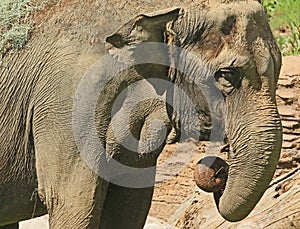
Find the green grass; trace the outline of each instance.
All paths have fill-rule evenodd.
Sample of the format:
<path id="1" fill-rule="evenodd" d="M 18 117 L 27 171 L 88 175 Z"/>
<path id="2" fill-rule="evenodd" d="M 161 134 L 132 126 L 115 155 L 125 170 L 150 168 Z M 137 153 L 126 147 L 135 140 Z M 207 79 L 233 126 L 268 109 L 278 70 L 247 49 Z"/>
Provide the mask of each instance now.
<path id="1" fill-rule="evenodd" d="M 33 21 L 32 20 L 33 13 L 37 10 L 42 8 L 49 0 L 0 0 L 0 61 L 9 50 L 16 50 L 21 49 L 28 40 L 30 36 L 30 32 L 32 28 Z"/>
<path id="2" fill-rule="evenodd" d="M 266 9 L 269 16 L 270 24 L 283 55 L 300 55 L 300 0 L 264 0 L 263 3 Z"/>

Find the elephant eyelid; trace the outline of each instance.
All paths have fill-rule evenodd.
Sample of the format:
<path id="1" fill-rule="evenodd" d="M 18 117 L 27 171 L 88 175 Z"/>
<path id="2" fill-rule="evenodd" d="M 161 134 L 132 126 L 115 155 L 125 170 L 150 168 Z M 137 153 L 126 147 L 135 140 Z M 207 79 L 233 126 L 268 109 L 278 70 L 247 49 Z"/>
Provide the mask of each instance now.
<path id="1" fill-rule="evenodd" d="M 227 81 L 235 88 L 240 88 L 241 84 L 242 76 L 241 72 L 239 68 L 229 67 L 227 68 L 223 68 L 218 71 L 215 75 L 215 78 L 217 82 L 220 78 L 224 78 Z"/>
<path id="2" fill-rule="evenodd" d="M 137 31 L 142 32 L 143 31 L 143 27 L 139 25 L 136 25 L 135 28 Z"/>

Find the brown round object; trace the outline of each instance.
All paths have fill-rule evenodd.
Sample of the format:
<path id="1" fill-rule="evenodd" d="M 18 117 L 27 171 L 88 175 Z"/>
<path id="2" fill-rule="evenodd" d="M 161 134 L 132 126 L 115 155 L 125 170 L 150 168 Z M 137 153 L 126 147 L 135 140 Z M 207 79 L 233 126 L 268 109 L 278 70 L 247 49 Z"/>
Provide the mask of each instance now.
<path id="1" fill-rule="evenodd" d="M 207 192 L 219 192 L 224 190 L 227 179 L 228 173 L 228 165 L 225 161 L 218 157 L 212 156 L 207 156 L 199 161 L 196 165 L 194 171 L 194 179 L 199 188 Z"/>

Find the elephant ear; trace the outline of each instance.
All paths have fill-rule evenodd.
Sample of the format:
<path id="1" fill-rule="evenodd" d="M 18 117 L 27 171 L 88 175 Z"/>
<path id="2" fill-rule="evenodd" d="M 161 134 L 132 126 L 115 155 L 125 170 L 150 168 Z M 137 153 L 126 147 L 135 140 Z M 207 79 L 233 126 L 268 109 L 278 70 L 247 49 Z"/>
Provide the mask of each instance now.
<path id="1" fill-rule="evenodd" d="M 129 21 L 120 28 L 112 35 L 106 38 L 106 48 L 108 52 L 122 62 L 137 63 L 134 67 L 138 73 L 142 75 L 145 78 L 154 78 L 167 79 L 170 63 L 168 49 L 160 43 L 166 43 L 166 28 L 169 23 L 177 19 L 180 13 L 180 8 L 174 8 L 172 9 L 166 10 L 147 15 L 139 15 Z M 146 42 L 151 42 L 146 45 L 142 45 Z"/>
<path id="2" fill-rule="evenodd" d="M 152 14 L 146 15 L 142 14 L 137 16 L 122 26 L 112 35 L 106 38 L 106 42 L 108 43 L 108 47 L 113 48 L 113 47 L 121 49 L 125 46 L 130 45 L 136 45 L 142 42 L 164 42 L 164 33 L 166 29 L 166 24 L 171 21 L 175 20 L 178 16 L 180 9 L 176 7 L 175 9 L 160 11 Z"/>

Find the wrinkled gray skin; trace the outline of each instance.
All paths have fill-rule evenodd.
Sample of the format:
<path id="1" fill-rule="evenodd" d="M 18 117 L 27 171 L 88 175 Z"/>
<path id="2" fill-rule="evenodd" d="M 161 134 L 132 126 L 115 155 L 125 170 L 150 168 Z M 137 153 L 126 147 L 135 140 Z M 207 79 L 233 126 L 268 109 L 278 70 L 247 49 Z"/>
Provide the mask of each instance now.
<path id="1" fill-rule="evenodd" d="M 216 205 L 221 215 L 229 221 L 237 221 L 246 217 L 255 206 L 268 186 L 276 167 L 279 158 L 282 134 L 280 119 L 276 108 L 275 91 L 281 63 L 280 53 L 274 41 L 262 6 L 256 1 L 243 1 L 231 3 L 212 5 L 212 7 L 186 9 L 180 8 L 150 16 L 140 15 L 131 20 L 113 35 L 107 38 L 107 50 L 116 59 L 121 59 L 122 55 L 134 61 L 135 51 L 142 42 L 164 42 L 170 46 L 169 51 L 161 54 L 158 58 L 167 58 L 171 66 L 145 65 L 133 67 L 117 75 L 106 85 L 106 89 L 99 97 L 96 109 L 95 121 L 100 141 L 106 146 L 108 157 L 113 157 L 124 164 L 137 167 L 145 167 L 155 165 L 156 159 L 165 144 L 160 141 L 171 131 L 172 125 L 177 129 L 185 130 L 180 135 L 195 135 L 195 126 L 199 127 L 197 136 L 205 136 L 210 127 L 210 112 L 198 88 L 191 85 L 200 83 L 204 78 L 211 77 L 216 80 L 215 86 L 224 96 L 226 109 L 225 126 L 226 141 L 230 144 L 230 162 L 229 175 L 224 192 L 215 194 Z M 56 45 L 43 44 L 39 47 L 26 50 L 19 56 L 6 58 L 1 67 L 0 146 L 0 225 L 12 224 L 12 228 L 17 226 L 16 222 L 49 212 L 51 228 L 142 228 L 149 210 L 154 187 L 138 189 L 121 187 L 103 180 L 87 166 L 77 149 L 72 130 L 72 115 L 74 94 L 80 81 L 87 71 L 84 67 L 76 67 L 76 61 L 70 53 L 70 46 L 64 49 Z M 128 105 L 140 95 L 132 83 L 151 76 L 172 81 L 189 95 L 197 108 L 199 120 L 187 122 L 190 108 L 184 108 L 184 112 L 176 113 L 162 102 L 156 99 L 139 104 L 131 115 L 130 130 L 134 136 L 147 144 L 136 145 L 135 153 L 123 147 L 123 143 L 126 139 L 126 133 L 119 138 L 115 138 L 114 123 L 122 127 L 122 116 L 131 111 L 127 110 Z M 147 85 L 150 94 L 173 96 L 173 107 L 185 107 L 184 98 L 178 98 L 176 91 L 158 90 L 157 85 Z M 178 53 L 174 56 L 172 45 L 176 45 L 198 55 L 200 60 L 188 61 Z M 160 119 L 164 125 L 156 127 L 154 133 L 148 130 L 152 119 Z M 117 96 L 128 87 L 132 88 L 124 99 L 115 104 Z M 180 65 L 185 69 L 185 73 L 175 70 Z M 77 122 L 85 124 L 85 116 Z M 151 50 L 151 53 L 159 53 L 163 50 Z M 154 180 L 154 174 L 150 179 Z M 153 148 L 148 146 L 157 145 Z"/>

